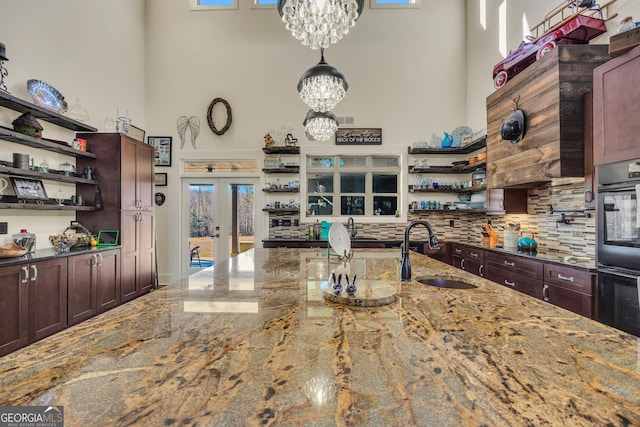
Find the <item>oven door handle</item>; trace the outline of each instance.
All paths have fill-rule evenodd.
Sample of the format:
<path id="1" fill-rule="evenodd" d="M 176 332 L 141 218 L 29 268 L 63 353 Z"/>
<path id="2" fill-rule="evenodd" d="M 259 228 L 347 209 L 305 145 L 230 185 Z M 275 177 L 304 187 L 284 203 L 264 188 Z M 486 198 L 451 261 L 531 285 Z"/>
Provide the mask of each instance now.
<path id="1" fill-rule="evenodd" d="M 599 273 L 604 273 L 636 280 L 640 277 L 640 271 L 638 271 L 638 273 L 634 275 L 634 274 L 624 272 L 617 269 L 603 267 L 599 267 L 598 270 Z"/>

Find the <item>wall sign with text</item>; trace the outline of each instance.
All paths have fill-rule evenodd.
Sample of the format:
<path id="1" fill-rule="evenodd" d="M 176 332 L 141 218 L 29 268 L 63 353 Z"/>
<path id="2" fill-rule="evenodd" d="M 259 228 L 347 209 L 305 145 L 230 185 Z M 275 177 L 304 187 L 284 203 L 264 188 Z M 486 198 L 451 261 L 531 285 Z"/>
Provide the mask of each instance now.
<path id="1" fill-rule="evenodd" d="M 342 128 L 337 130 L 335 135 L 336 139 L 336 145 L 382 145 L 382 128 Z"/>

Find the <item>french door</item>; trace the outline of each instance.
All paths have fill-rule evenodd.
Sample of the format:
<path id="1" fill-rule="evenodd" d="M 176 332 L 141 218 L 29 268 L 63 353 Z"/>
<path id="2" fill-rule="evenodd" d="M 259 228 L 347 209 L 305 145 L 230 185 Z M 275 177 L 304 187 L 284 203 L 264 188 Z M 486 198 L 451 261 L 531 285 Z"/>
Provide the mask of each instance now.
<path id="1" fill-rule="evenodd" d="M 255 190 L 259 183 L 259 178 L 208 178 L 185 178 L 182 182 L 182 248 L 183 260 L 182 276 L 185 277 L 221 262 L 238 253 L 243 252 L 254 247 L 256 206 L 255 205 Z"/>

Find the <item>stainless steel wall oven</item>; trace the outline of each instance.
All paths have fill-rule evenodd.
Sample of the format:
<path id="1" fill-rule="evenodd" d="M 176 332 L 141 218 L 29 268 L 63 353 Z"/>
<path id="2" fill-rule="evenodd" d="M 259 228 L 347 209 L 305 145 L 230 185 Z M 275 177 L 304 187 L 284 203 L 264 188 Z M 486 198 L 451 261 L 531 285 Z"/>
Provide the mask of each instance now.
<path id="1" fill-rule="evenodd" d="M 598 285 L 598 317 L 599 321 L 640 337 L 640 159 L 598 166 L 597 239 Z"/>

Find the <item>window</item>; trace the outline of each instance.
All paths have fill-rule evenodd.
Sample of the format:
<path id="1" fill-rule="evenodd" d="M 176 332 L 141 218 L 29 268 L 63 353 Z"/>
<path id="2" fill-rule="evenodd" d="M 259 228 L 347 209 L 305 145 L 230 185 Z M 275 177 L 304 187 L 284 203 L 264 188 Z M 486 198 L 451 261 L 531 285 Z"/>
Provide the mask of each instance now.
<path id="1" fill-rule="evenodd" d="M 278 0 L 253 0 L 252 2 L 252 6 L 250 6 L 254 9 L 265 8 L 275 9 L 277 6 Z"/>
<path id="2" fill-rule="evenodd" d="M 189 0 L 190 10 L 217 10 L 234 9 L 238 9 L 238 0 Z"/>
<path id="3" fill-rule="evenodd" d="M 378 156 L 352 156 L 348 155 L 328 156 L 317 156 L 309 155 L 307 159 L 307 167 L 306 178 L 307 186 L 306 209 L 310 215 L 329 216 L 370 216 L 377 215 L 394 216 L 399 209 L 400 191 L 400 160 L 399 156 L 382 155 Z"/>
<path id="4" fill-rule="evenodd" d="M 420 8 L 419 0 L 370 0 L 370 7 L 373 8 Z"/>

